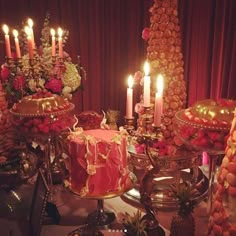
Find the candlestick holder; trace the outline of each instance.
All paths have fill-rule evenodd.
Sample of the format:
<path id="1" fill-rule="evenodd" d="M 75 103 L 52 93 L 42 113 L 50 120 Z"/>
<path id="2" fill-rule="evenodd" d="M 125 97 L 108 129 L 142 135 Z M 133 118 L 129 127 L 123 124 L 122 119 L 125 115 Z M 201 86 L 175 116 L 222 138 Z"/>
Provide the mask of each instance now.
<path id="1" fill-rule="evenodd" d="M 52 56 L 52 65 L 55 66 L 56 62 L 56 56 Z"/>
<path id="2" fill-rule="evenodd" d="M 62 66 L 64 62 L 64 58 L 62 57 L 58 57 L 58 60 L 59 66 Z"/>
<path id="3" fill-rule="evenodd" d="M 153 179 L 159 174 L 160 170 L 160 169 L 157 163 L 157 160 L 155 160 L 154 159 L 149 149 L 152 145 L 153 142 L 157 141 L 161 131 L 159 127 L 154 127 L 156 132 L 151 134 L 149 133 L 142 136 L 143 137 L 142 141 L 145 145 L 145 153 L 147 156 L 151 165 L 151 169 L 147 170 L 144 176 L 141 180 L 140 187 L 139 192 L 140 190 L 140 203 L 144 206 L 146 213 L 143 218 L 146 219 L 147 223 L 147 232 L 149 232 L 154 235 L 161 236 L 166 234 L 159 224 L 158 220 L 156 219 L 157 209 L 153 205 L 151 196 L 153 191 Z M 159 158 L 156 155 L 156 159 Z"/>
<path id="4" fill-rule="evenodd" d="M 144 127 L 143 134 L 146 135 L 150 135 L 152 132 L 153 115 L 152 112 L 152 106 L 150 105 L 151 106 L 147 106 L 145 107 L 144 105 L 144 115 L 143 113 L 142 117 L 144 121 L 144 122 L 143 129 Z"/>
<path id="5" fill-rule="evenodd" d="M 22 68 L 22 58 L 16 58 L 16 60 L 14 61 L 16 68 Z"/>
<path id="6" fill-rule="evenodd" d="M 5 60 L 6 62 L 6 66 L 9 68 L 11 68 L 15 67 L 14 63 L 14 59 L 11 57 L 6 57 Z"/>
<path id="7" fill-rule="evenodd" d="M 134 130 L 134 117 L 124 117 L 125 119 L 125 124 L 124 128 L 128 131 Z"/>
<path id="8" fill-rule="evenodd" d="M 153 132 L 152 133 L 157 137 L 161 137 L 162 135 L 161 129 L 161 125 L 159 126 L 154 125 L 156 124 L 152 124 Z"/>
<path id="9" fill-rule="evenodd" d="M 33 69 L 33 67 L 35 64 L 35 58 L 30 58 L 29 60 L 29 64 L 32 69 Z"/>

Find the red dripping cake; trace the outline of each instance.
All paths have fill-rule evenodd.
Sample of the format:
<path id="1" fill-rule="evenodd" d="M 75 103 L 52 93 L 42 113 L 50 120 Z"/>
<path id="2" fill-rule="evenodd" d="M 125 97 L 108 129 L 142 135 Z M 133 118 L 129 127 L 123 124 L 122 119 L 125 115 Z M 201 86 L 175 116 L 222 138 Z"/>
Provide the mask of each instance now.
<path id="1" fill-rule="evenodd" d="M 83 197 L 99 198 L 100 197 L 109 197 L 120 194 L 131 187 L 131 176 L 127 164 L 127 146 L 126 135 L 114 130 L 101 130 L 103 129 L 87 130 L 80 129 L 71 133 L 68 138 L 69 140 L 70 166 L 69 164 L 69 187 L 71 191 Z"/>

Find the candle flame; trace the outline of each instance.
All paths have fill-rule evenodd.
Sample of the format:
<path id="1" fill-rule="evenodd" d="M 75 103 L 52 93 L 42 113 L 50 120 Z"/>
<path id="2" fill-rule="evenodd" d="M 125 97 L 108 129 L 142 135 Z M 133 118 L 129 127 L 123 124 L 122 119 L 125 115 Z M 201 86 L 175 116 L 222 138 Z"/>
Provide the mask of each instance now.
<path id="1" fill-rule="evenodd" d="M 31 29 L 33 26 L 33 21 L 30 17 L 28 20 L 28 24 Z"/>
<path id="2" fill-rule="evenodd" d="M 59 27 L 57 32 L 59 37 L 62 37 L 63 31 L 60 27 Z"/>
<path id="3" fill-rule="evenodd" d="M 18 31 L 16 29 L 13 29 L 12 33 L 13 31 L 13 35 L 16 39 L 18 36 Z"/>
<path id="4" fill-rule="evenodd" d="M 144 65 L 144 70 L 145 76 L 149 75 L 150 69 L 149 63 L 146 61 Z"/>
<path id="5" fill-rule="evenodd" d="M 27 36 L 31 36 L 31 31 L 29 27 L 30 26 L 25 26 L 24 31 L 25 29 L 25 34 L 26 32 Z"/>
<path id="6" fill-rule="evenodd" d="M 9 29 L 7 25 L 5 23 L 2 27 L 3 30 L 6 35 L 9 33 Z"/>
<path id="7" fill-rule="evenodd" d="M 53 36 L 55 36 L 55 31 L 52 27 L 50 30 L 51 36 L 55 37 Z"/>
<path id="8" fill-rule="evenodd" d="M 128 78 L 128 87 L 131 88 L 133 87 L 133 77 L 130 75 Z"/>
<path id="9" fill-rule="evenodd" d="M 157 90 L 160 96 L 163 94 L 163 90 L 164 86 L 163 81 L 163 77 L 160 73 L 157 78 Z"/>

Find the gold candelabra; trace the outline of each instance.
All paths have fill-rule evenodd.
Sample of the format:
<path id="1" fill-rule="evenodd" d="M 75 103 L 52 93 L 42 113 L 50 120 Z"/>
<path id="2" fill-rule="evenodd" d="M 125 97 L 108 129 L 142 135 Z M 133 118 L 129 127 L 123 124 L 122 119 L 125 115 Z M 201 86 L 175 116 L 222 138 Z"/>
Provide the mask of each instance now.
<path id="1" fill-rule="evenodd" d="M 152 202 L 151 195 L 153 188 L 153 178 L 159 173 L 160 169 L 156 164 L 151 153 L 149 149 L 152 143 L 153 142 L 158 141 L 161 135 L 161 128 L 154 125 L 153 122 L 153 116 L 151 112 L 151 106 L 147 107 L 144 107 L 144 111 L 143 118 L 144 122 L 142 131 L 134 131 L 134 118 L 129 118 L 128 120 L 125 116 L 125 120 L 126 124 L 125 127 L 127 131 L 131 136 L 135 136 L 137 138 L 137 142 L 140 144 L 145 143 L 145 153 L 152 167 L 146 172 L 141 180 L 140 186 L 139 191 L 140 189 L 140 203 L 144 206 L 146 213 L 143 218 L 148 222 L 147 225 L 147 231 L 153 234 L 158 235 L 165 235 L 164 230 L 160 226 L 158 221 L 156 218 L 157 209 L 153 206 Z"/>

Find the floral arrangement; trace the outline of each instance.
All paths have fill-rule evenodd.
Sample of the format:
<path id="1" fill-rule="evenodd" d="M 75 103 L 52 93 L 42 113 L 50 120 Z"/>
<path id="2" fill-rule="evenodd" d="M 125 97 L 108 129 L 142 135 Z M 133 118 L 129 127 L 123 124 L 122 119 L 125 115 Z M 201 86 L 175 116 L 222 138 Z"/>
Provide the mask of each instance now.
<path id="1" fill-rule="evenodd" d="M 173 144 L 171 144 L 165 140 L 164 139 L 162 140 L 154 140 L 150 143 L 149 144 L 149 152 L 156 153 L 156 155 L 161 156 L 159 157 L 173 155 L 175 154 L 177 150 L 177 146 Z M 146 152 L 146 143 L 135 143 L 134 148 L 135 146 L 135 151 L 139 154 L 145 154 Z"/>
<path id="2" fill-rule="evenodd" d="M 19 38 L 22 44 L 22 48 L 24 52 L 22 57 L 19 59 L 12 55 L 13 56 L 12 60 L 6 61 L 1 67 L 0 79 L 7 94 L 7 97 L 10 105 L 12 105 L 23 97 L 29 95 L 36 93 L 39 90 L 47 90 L 53 93 L 69 97 L 81 86 L 81 78 L 80 71 L 85 75 L 83 68 L 76 64 L 73 64 L 69 55 L 65 52 L 63 52 L 63 58 L 52 57 L 52 51 L 49 22 L 49 15 L 47 15 L 44 21 L 44 25 L 41 34 L 41 45 L 33 50 L 33 58 L 31 61 L 27 52 L 27 35 L 22 29 Z M 63 33 L 63 44 L 65 43 L 68 37 L 68 31 L 64 30 Z"/>

